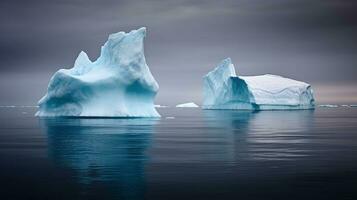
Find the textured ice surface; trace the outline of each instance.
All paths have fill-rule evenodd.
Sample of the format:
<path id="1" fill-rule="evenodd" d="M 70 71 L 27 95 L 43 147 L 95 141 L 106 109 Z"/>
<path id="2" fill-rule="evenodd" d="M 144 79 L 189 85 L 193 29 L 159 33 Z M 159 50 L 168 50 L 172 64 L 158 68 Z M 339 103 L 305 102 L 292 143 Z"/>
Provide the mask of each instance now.
<path id="1" fill-rule="evenodd" d="M 205 109 L 229 109 L 258 110 L 305 109 L 310 109 L 314 108 L 314 101 L 312 88 L 309 84 L 302 82 L 270 74 L 257 76 L 237 76 L 233 65 L 230 58 L 226 58 L 215 69 L 204 76 L 204 101 L 202 107 Z"/>
<path id="2" fill-rule="evenodd" d="M 141 28 L 127 33 L 121 32 L 115 33 L 110 35 L 107 42 L 102 46 L 99 58 L 93 62 L 90 60 L 85 52 L 81 52 L 75 62 L 73 68 L 69 69 L 61 69 L 54 74 L 49 83 L 47 93 L 38 103 L 39 109 L 36 116 L 72 116 L 95 117 L 160 117 L 154 106 L 153 102 L 159 87 L 151 73 L 145 61 L 143 40 L 146 34 L 146 28 Z"/>
<path id="3" fill-rule="evenodd" d="M 192 107 L 190 108 L 195 107 L 195 108 L 200 107 L 198 105 L 193 102 L 188 102 L 190 103 L 185 103 L 176 105 L 176 107 Z"/>

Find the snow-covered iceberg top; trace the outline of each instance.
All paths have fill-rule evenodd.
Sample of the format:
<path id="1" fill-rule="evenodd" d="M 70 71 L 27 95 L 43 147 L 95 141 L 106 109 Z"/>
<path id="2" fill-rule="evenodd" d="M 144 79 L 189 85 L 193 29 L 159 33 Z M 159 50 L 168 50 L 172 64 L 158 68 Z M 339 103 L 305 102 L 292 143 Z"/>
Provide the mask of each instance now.
<path id="1" fill-rule="evenodd" d="M 122 32 L 115 33 L 110 35 L 107 42 L 102 46 L 99 58 L 93 62 L 90 60 L 85 52 L 81 52 L 75 62 L 73 68 L 69 69 L 61 69 L 54 74 L 49 83 L 46 95 L 38 102 L 39 108 L 36 116 L 68 116 L 91 117 L 158 117 L 160 116 L 154 107 L 154 99 L 159 88 L 158 84 L 152 75 L 145 61 L 143 40 L 146 34 L 146 27 L 128 33 Z"/>
<path id="2" fill-rule="evenodd" d="M 306 83 L 275 75 L 245 76 L 237 76 L 233 65 L 230 58 L 226 58 L 215 69 L 204 76 L 204 101 L 202 107 L 205 109 L 232 109 L 255 110 L 289 109 L 314 109 L 314 104 L 313 91 L 310 85 Z"/>
<path id="3" fill-rule="evenodd" d="M 176 105 L 176 107 L 182 108 L 186 108 L 190 107 L 191 108 L 195 108 L 200 107 L 198 105 L 193 102 L 188 102 L 190 103 L 185 103 Z"/>

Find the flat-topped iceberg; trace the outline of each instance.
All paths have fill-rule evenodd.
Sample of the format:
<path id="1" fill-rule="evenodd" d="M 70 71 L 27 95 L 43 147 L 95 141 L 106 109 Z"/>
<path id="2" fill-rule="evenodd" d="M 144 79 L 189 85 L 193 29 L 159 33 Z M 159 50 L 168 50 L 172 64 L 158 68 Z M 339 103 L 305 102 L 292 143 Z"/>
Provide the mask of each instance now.
<path id="1" fill-rule="evenodd" d="M 313 91 L 310 85 L 306 83 L 275 75 L 245 76 L 237 76 L 233 65 L 230 58 L 226 58 L 215 69 L 204 76 L 204 101 L 202 107 L 205 109 L 227 109 L 250 110 L 273 110 L 296 109 L 314 109 L 314 102 Z"/>
<path id="2" fill-rule="evenodd" d="M 61 116 L 96 117 L 158 117 L 160 116 L 154 107 L 154 99 L 159 88 L 158 84 L 152 75 L 145 61 L 143 40 L 146 34 L 146 28 L 141 28 L 128 33 L 122 32 L 115 33 L 110 35 L 107 42 L 102 46 L 99 58 L 93 62 L 90 60 L 85 52 L 81 52 L 75 62 L 73 68 L 69 69 L 61 69 L 54 74 L 49 83 L 46 95 L 38 103 L 39 109 L 35 116 Z"/>

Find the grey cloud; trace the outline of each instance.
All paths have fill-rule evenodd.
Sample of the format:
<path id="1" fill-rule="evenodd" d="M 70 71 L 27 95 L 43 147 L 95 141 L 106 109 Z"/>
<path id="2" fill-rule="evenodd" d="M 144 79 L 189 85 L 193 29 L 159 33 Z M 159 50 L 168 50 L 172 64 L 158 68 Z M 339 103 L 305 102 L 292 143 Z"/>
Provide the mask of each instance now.
<path id="1" fill-rule="evenodd" d="M 145 50 L 147 61 L 161 88 L 158 98 L 161 102 L 196 100 L 201 101 L 201 78 L 223 58 L 231 56 L 239 74 L 249 75 L 271 73 L 278 74 L 318 84 L 323 83 L 356 82 L 355 78 L 357 73 L 355 56 L 357 52 L 356 38 L 357 32 L 357 3 L 352 1 L 326 0 L 328 1 L 286 0 L 267 1 L 263 0 L 220 1 L 210 0 L 188 1 L 180 0 L 162 1 L 156 0 L 136 1 L 122 0 L 118 1 L 112 0 L 97 1 L 93 0 L 55 0 L 51 1 L 43 0 L 22 1 L 18 0 L 5 0 L 0 2 L 0 71 L 3 76 L 18 74 L 28 77 L 34 76 L 42 81 L 33 81 L 29 78 L 16 84 L 15 90 L 22 91 L 27 87 L 36 87 L 34 94 L 25 100 L 35 102 L 46 87 L 50 74 L 59 69 L 71 67 L 76 56 L 82 50 L 86 51 L 93 61 L 99 54 L 100 48 L 110 33 L 120 31 L 127 31 L 143 26 L 148 26 L 148 36 L 145 42 Z M 5 97 L 4 101 L 9 101 L 14 98 L 16 91 L 9 98 Z"/>

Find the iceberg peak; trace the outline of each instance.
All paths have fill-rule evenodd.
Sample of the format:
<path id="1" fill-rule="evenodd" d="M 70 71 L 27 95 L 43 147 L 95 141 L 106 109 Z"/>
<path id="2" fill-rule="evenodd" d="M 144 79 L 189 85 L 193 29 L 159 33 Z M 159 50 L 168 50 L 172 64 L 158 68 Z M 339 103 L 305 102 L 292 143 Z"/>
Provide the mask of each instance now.
<path id="1" fill-rule="evenodd" d="M 86 73 L 91 70 L 91 67 L 92 63 L 87 54 L 83 51 L 81 51 L 75 61 L 73 68 L 71 70 L 73 75 L 81 75 Z"/>
<path id="2" fill-rule="evenodd" d="M 205 77 L 210 77 L 218 79 L 218 78 L 225 79 L 229 78 L 231 76 L 236 76 L 236 75 L 235 71 L 234 66 L 232 63 L 231 58 L 228 57 L 220 62 L 215 69 L 208 73 Z"/>

